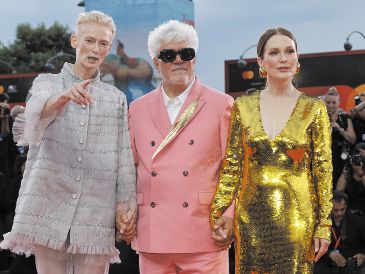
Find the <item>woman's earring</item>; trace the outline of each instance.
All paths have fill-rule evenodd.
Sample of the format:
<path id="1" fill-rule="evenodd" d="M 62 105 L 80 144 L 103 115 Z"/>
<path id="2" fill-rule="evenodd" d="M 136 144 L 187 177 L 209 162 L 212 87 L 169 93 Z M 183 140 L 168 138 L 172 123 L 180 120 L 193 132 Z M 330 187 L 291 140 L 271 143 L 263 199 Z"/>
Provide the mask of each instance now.
<path id="1" fill-rule="evenodd" d="M 261 78 L 266 78 L 267 76 L 267 72 L 263 69 L 264 68 L 260 66 L 259 69 L 259 74 Z"/>
<path id="2" fill-rule="evenodd" d="M 298 61 L 296 69 L 295 74 L 298 74 L 300 72 L 300 68 L 301 68 L 300 64 Z"/>

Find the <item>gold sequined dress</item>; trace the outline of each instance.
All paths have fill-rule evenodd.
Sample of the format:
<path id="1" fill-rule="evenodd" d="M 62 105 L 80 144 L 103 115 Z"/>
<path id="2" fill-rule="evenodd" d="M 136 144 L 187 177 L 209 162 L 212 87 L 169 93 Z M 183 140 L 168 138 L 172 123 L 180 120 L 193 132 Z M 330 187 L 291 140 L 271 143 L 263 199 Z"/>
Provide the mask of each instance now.
<path id="1" fill-rule="evenodd" d="M 223 163 L 217 190 L 212 202 L 210 219 L 212 226 L 234 199 L 235 201 L 234 231 L 236 254 L 236 274 L 259 273 L 305 274 L 312 273 L 314 254 L 312 242 L 313 237 L 330 239 L 330 229 L 331 222 L 329 218 L 332 194 L 331 178 L 332 174 L 330 138 L 330 127 L 325 106 L 321 100 L 301 94 L 291 115 L 282 131 L 271 141 L 263 129 L 260 112 L 260 93 L 258 91 L 250 95 L 238 98 L 235 102 L 231 118 L 228 145 Z"/>

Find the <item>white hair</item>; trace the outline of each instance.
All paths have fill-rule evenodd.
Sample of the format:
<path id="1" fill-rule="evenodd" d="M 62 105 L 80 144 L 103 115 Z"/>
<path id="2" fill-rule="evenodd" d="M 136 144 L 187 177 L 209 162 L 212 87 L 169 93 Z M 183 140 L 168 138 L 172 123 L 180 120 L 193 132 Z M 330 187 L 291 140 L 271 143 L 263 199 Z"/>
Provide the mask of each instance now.
<path id="1" fill-rule="evenodd" d="M 149 33 L 148 42 L 148 47 L 149 53 L 152 59 L 158 55 L 161 45 L 162 44 L 175 43 L 186 42 L 188 47 L 192 47 L 196 52 L 198 48 L 198 36 L 196 30 L 192 26 L 182 22 L 175 20 L 171 20 L 160 25 L 153 30 Z"/>
<path id="2" fill-rule="evenodd" d="M 76 24 L 76 30 L 78 34 L 80 31 L 80 27 L 85 24 L 91 23 L 95 23 L 108 27 L 112 33 L 112 39 L 114 38 L 116 31 L 116 27 L 114 22 L 112 18 L 109 16 L 99 11 L 98 11 L 92 10 L 94 11 L 80 13 L 77 19 Z"/>

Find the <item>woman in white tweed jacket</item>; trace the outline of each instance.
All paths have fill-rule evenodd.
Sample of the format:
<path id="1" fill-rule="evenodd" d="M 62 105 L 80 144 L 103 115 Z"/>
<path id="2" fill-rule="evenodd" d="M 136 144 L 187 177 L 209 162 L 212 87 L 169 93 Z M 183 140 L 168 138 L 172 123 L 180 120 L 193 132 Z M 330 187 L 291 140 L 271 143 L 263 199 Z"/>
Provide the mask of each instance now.
<path id="1" fill-rule="evenodd" d="M 74 65 L 66 63 L 59 74 L 42 74 L 36 78 L 30 91 L 31 95 L 26 107 L 26 121 L 24 135 L 19 145 L 30 144 L 30 149 L 18 200 L 12 231 L 4 236 L 4 240 L 0 246 L 11 250 L 16 253 L 35 254 L 38 274 L 64 274 L 68 273 L 87 274 L 103 274 L 108 272 L 109 263 L 119 261 L 118 251 L 115 247 L 115 221 L 116 207 L 123 210 L 124 215 L 131 216 L 136 207 L 135 198 L 135 170 L 131 150 L 127 122 L 127 107 L 125 95 L 114 87 L 100 81 L 98 68 L 109 51 L 115 32 L 115 25 L 110 17 L 100 12 L 93 11 L 79 15 L 76 33 L 71 36 L 71 44 L 76 50 L 76 61 Z"/>

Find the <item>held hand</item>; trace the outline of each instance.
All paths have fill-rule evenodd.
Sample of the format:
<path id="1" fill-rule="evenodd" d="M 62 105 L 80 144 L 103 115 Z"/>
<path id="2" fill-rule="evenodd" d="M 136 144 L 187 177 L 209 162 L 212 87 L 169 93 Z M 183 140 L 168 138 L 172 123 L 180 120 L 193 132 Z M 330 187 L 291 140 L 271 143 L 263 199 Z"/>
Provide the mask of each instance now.
<path id="1" fill-rule="evenodd" d="M 365 260 L 365 254 L 362 254 L 360 253 L 355 255 L 354 254 L 353 258 L 356 258 L 357 262 L 357 266 L 359 267 L 363 265 Z"/>
<path id="2" fill-rule="evenodd" d="M 116 218 L 117 236 L 119 239 L 124 240 L 129 244 L 137 234 L 136 224 L 137 218 L 137 210 L 131 210 L 123 208 L 118 205 L 116 213 Z"/>
<path id="3" fill-rule="evenodd" d="M 331 243 L 327 240 L 322 238 L 314 238 L 314 250 L 316 254 L 315 259 L 314 259 L 316 263 L 325 253 L 326 253 L 330 244 Z"/>
<path id="4" fill-rule="evenodd" d="M 346 264 L 346 260 L 339 252 L 333 251 L 329 254 L 330 259 L 338 266 L 340 267 L 344 267 Z"/>
<path id="5" fill-rule="evenodd" d="M 331 127 L 336 130 L 339 131 L 343 130 L 342 129 L 337 122 L 331 122 Z"/>
<path id="6" fill-rule="evenodd" d="M 64 95 L 67 99 L 72 101 L 76 103 L 76 104 L 88 106 L 92 103 L 92 99 L 89 93 L 86 89 L 89 84 L 91 83 L 91 79 L 89 79 L 77 84 L 76 84 L 66 91 Z"/>
<path id="7" fill-rule="evenodd" d="M 223 247 L 228 248 L 232 241 L 233 237 L 233 220 L 230 218 L 226 216 L 221 216 L 216 222 L 212 232 L 212 237 L 214 240 L 216 245 Z"/>
<path id="8" fill-rule="evenodd" d="M 356 108 L 360 110 L 358 111 L 362 111 L 365 107 L 365 101 L 362 101 Z"/>

